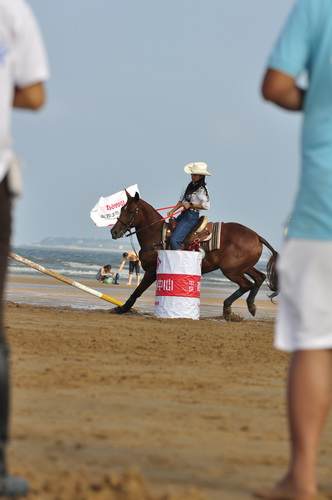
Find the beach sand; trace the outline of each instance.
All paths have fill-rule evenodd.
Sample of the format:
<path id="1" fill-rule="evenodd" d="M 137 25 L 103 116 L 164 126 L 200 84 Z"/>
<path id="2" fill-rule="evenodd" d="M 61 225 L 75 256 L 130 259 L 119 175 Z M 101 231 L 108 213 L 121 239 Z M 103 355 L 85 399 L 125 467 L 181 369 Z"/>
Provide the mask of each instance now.
<path id="1" fill-rule="evenodd" d="M 221 309 L 219 297 L 202 298 L 202 316 L 200 320 L 155 318 L 151 312 L 153 294 L 147 294 L 136 312 L 120 316 L 108 314 L 113 305 L 105 303 L 102 308 L 96 308 L 99 299 L 91 298 L 95 308 L 91 310 L 44 306 L 8 301 L 6 305 L 7 332 L 12 352 L 12 400 L 11 439 L 8 451 L 11 472 L 28 478 L 32 488 L 27 500 L 242 500 L 252 498 L 252 491 L 270 485 L 282 475 L 287 464 L 288 446 L 284 388 L 287 375 L 288 355 L 276 351 L 272 346 L 275 311 L 268 301 L 260 301 L 256 319 L 246 315 L 244 301 L 235 310 L 240 321 L 228 322 L 217 319 Z M 332 493 L 331 466 L 332 446 L 331 417 L 325 429 L 319 460 L 319 478 L 323 491 Z M 44 290 L 46 280 L 25 278 L 25 288 Z M 129 294 L 128 286 L 113 287 L 104 292 L 125 299 Z M 7 287 L 11 298 L 17 283 L 23 278 L 9 278 Z"/>

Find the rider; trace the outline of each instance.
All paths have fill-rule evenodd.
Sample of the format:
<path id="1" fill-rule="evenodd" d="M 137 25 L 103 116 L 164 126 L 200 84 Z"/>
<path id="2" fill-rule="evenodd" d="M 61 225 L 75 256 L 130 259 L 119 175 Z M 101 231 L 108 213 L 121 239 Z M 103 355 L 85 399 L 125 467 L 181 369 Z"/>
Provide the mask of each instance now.
<path id="1" fill-rule="evenodd" d="M 173 250 L 181 250 L 181 244 L 187 235 L 193 228 L 196 224 L 199 218 L 200 210 L 208 210 L 210 207 L 210 201 L 208 192 L 205 181 L 205 176 L 212 176 L 207 170 L 207 164 L 200 162 L 188 163 L 184 168 L 184 172 L 191 174 L 191 181 L 180 198 L 180 200 L 167 215 L 170 216 L 182 206 L 186 210 L 183 210 L 177 219 L 177 225 L 170 239 L 170 248 Z"/>

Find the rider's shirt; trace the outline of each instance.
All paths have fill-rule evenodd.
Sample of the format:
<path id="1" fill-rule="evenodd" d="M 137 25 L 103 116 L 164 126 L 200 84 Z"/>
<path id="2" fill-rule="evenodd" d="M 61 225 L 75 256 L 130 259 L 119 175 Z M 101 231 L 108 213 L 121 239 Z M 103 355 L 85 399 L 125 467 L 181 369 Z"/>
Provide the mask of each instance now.
<path id="1" fill-rule="evenodd" d="M 180 201 L 183 202 L 188 201 L 186 202 L 191 202 L 194 204 L 201 204 L 207 211 L 210 207 L 210 200 L 205 188 L 202 185 L 198 190 L 190 194 L 189 197 L 191 199 L 184 198 L 184 193 L 181 194 Z"/>

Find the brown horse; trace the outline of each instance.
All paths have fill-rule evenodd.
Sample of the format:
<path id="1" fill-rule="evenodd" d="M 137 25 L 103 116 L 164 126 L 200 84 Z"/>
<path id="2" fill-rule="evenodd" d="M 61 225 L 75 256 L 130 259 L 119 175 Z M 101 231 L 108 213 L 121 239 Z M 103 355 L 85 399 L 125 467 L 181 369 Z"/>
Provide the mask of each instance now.
<path id="1" fill-rule="evenodd" d="M 231 281 L 238 284 L 239 288 L 223 302 L 224 319 L 229 319 L 231 314 L 231 306 L 234 301 L 249 292 L 246 302 L 249 311 L 254 316 L 256 312 L 255 298 L 262 284 L 266 278 L 265 274 L 253 267 L 258 261 L 265 245 L 272 253 L 267 265 L 267 277 L 269 289 L 273 292 L 270 296 L 271 299 L 278 294 L 278 288 L 275 264 L 278 254 L 266 240 L 250 229 L 238 223 L 229 222 L 223 224 L 223 231 L 219 249 L 207 251 L 202 262 L 202 275 L 218 269 Z M 127 312 L 134 304 L 138 297 L 156 280 L 157 252 L 162 246 L 162 232 L 164 221 L 159 213 L 150 205 L 139 197 L 137 192 L 133 198 L 127 193 L 127 203 L 122 207 L 119 218 L 111 230 L 112 238 L 117 239 L 134 229 L 141 248 L 139 255 L 145 274 L 140 284 L 124 304 L 115 308 L 115 312 L 119 314 Z"/>

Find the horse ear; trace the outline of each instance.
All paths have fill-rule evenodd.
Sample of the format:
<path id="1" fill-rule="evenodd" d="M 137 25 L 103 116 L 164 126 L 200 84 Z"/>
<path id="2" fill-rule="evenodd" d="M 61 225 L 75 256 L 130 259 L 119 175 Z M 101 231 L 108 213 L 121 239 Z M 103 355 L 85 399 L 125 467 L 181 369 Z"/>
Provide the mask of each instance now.
<path id="1" fill-rule="evenodd" d="M 131 199 L 131 197 L 127 190 L 125 188 L 125 191 L 128 201 L 130 197 Z"/>
<path id="2" fill-rule="evenodd" d="M 137 203 L 140 198 L 139 193 L 137 192 L 135 192 L 135 200 Z"/>

